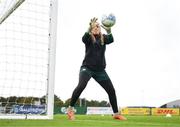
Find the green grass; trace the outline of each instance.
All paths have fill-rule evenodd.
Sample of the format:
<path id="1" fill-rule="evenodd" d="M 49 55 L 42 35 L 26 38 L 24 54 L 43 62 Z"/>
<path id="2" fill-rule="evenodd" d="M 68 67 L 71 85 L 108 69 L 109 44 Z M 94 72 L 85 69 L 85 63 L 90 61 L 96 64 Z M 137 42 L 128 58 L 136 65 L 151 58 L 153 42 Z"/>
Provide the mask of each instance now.
<path id="1" fill-rule="evenodd" d="M 76 115 L 76 120 L 72 121 L 67 120 L 67 117 L 64 115 L 55 115 L 53 120 L 0 120 L 0 127 L 180 127 L 180 116 L 175 116 L 168 118 L 167 118 L 163 116 L 127 116 L 128 120 L 127 121 L 123 121 L 113 120 L 111 116 L 90 115 Z"/>

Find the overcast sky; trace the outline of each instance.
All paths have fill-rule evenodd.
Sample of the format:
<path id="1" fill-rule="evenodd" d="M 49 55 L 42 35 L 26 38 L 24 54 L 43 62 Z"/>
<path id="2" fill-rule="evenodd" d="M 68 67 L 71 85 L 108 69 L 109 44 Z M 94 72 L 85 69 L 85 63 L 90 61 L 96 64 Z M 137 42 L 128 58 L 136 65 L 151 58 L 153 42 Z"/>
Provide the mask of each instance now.
<path id="1" fill-rule="evenodd" d="M 85 52 L 85 47 L 81 40 L 84 33 L 88 29 L 89 20 L 94 17 L 98 17 L 100 22 L 102 15 L 112 13 L 116 16 L 116 25 L 111 29 L 114 36 L 114 43 L 107 46 L 106 55 L 107 66 L 106 70 L 110 77 L 115 87 L 119 106 L 160 106 L 168 102 L 180 99 L 180 22 L 180 0 L 59 0 L 58 23 L 56 57 L 55 93 L 63 100 L 70 98 L 72 93 L 78 82 L 78 77 L 79 71 Z M 108 100 L 108 97 L 105 91 L 92 78 L 80 97 L 94 100 Z"/>

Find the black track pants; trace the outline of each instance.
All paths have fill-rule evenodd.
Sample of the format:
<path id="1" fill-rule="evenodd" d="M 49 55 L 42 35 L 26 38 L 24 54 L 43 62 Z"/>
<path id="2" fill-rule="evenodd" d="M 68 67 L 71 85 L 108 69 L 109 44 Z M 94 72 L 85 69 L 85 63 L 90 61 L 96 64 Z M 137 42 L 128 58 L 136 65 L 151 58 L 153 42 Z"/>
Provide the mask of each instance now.
<path id="1" fill-rule="evenodd" d="M 92 77 L 104 88 L 107 93 L 109 97 L 109 100 L 110 102 L 114 113 L 117 113 L 118 112 L 117 101 L 115 90 L 111 81 L 105 70 L 104 70 L 100 72 L 98 72 L 92 71 L 85 67 L 81 67 L 80 73 L 79 76 L 79 82 L 77 86 L 73 92 L 71 99 L 70 106 L 74 106 L 77 100 L 86 86 L 91 77 Z"/>

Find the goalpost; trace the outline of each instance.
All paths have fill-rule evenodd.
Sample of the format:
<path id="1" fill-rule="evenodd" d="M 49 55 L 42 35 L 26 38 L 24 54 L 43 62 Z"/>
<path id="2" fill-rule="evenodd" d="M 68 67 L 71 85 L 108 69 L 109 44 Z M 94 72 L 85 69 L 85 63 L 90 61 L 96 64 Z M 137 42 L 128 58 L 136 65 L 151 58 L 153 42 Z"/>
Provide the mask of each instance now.
<path id="1" fill-rule="evenodd" d="M 57 12 L 58 0 L 0 0 L 0 119 L 53 119 L 54 101 L 54 85 L 55 63 L 56 30 L 57 26 Z"/>

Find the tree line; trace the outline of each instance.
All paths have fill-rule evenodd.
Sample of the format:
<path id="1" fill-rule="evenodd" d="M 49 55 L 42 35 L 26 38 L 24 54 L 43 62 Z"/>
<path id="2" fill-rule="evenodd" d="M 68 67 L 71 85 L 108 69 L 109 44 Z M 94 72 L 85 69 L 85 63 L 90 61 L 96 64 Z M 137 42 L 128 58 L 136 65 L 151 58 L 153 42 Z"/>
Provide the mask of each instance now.
<path id="1" fill-rule="evenodd" d="M 29 105 L 40 104 L 42 105 L 46 103 L 46 97 L 44 96 L 40 98 L 34 97 L 20 97 L 13 96 L 9 97 L 0 97 L 0 107 L 10 107 L 14 105 Z M 84 98 L 80 98 L 79 100 L 78 98 L 76 105 L 74 106 L 81 106 L 98 107 L 108 107 L 111 105 L 108 102 L 103 100 L 104 101 L 92 100 L 88 100 Z M 56 95 L 54 95 L 54 106 L 59 107 L 65 107 L 69 106 L 70 102 L 70 99 L 68 99 L 64 101 L 63 101 Z"/>

